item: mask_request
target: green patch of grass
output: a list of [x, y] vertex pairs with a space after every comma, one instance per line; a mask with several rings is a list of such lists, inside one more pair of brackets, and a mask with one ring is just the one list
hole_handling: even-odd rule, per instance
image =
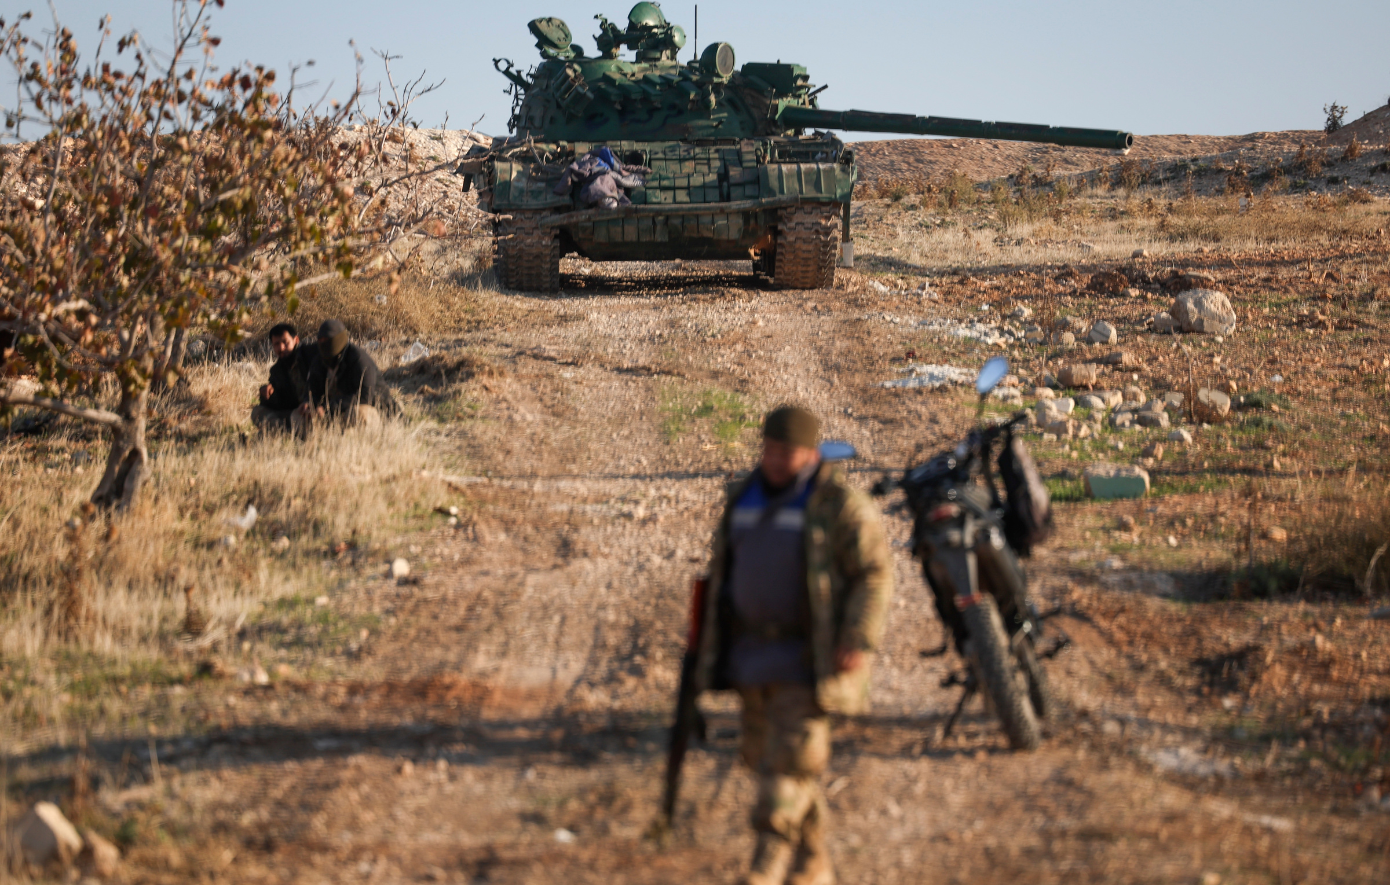
[[1268, 415], [1258, 414], [1245, 417], [1238, 426], [1239, 430], [1247, 431], [1287, 433], [1292, 432], [1292, 427], [1286, 422]]
[[429, 409], [430, 416], [437, 422], [441, 424], [458, 423], [476, 418], [481, 408], [481, 404], [470, 399], [454, 398], [449, 398], [433, 404]]
[[1261, 390], [1244, 395], [1242, 406], [1246, 409], [1261, 409], [1266, 410], [1276, 405], [1279, 409], [1291, 409], [1292, 402], [1285, 395], [1265, 390]]
[[697, 422], [708, 425], [713, 435], [722, 445], [729, 446], [734, 444], [745, 429], [757, 427], [759, 422], [756, 412], [743, 396], [737, 393], [707, 388], [692, 398], [675, 388], [667, 388], [660, 393], [659, 408], [661, 416], [661, 429], [668, 442], [674, 442], [691, 429]]
[[1084, 485], [1082, 479], [1069, 479], [1058, 477], [1051, 477], [1044, 480], [1052, 502], [1077, 502], [1086, 500]]
[[1224, 487], [1226, 483], [1218, 478], [1208, 475], [1199, 475], [1195, 476], [1162, 476], [1153, 480], [1150, 492], [1150, 496], [1174, 495], [1204, 493], [1217, 490]]
[[112, 693], [119, 685], [128, 688], [144, 686], [163, 687], [185, 682], [186, 675], [183, 671], [175, 668], [167, 661], [156, 659], [133, 660], [121, 665], [82, 653], [65, 651], [61, 669], [76, 674], [67, 687], [67, 691], [77, 700], [89, 700]]

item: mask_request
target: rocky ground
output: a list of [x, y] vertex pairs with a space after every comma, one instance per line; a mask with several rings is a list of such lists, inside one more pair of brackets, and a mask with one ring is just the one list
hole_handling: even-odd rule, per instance
[[[760, 413], [792, 399], [824, 415], [827, 433], [859, 447], [850, 475], [860, 485], [954, 441], [973, 421], [973, 400], [960, 388], [883, 387], [927, 363], [975, 370], [989, 353], [1008, 352], [1025, 395], [990, 412], [1036, 405], [1035, 387], [1075, 366], [1096, 366], [1095, 389], [1141, 388], [1145, 399], [1205, 386], [1255, 398], [1210, 427], [1170, 409], [1168, 427], [1116, 430], [1106, 418], [1084, 437], [1031, 439], [1058, 505], [1059, 533], [1028, 566], [1039, 603], [1073, 642], [1048, 668], [1064, 705], [1039, 752], [1014, 754], [978, 705], [947, 740], [940, 735], [957, 693], [939, 685], [959, 662], [920, 655], [943, 638], [907, 545], [907, 518], [889, 509], [898, 585], [868, 717], [838, 724], [836, 757], [826, 778], [843, 882], [1364, 883], [1389, 878], [1390, 634], [1372, 614], [1386, 590], [1263, 584], [1250, 562], [1279, 564], [1331, 543], [1318, 516], [1339, 502], [1383, 499], [1390, 283], [1384, 201], [1325, 207], [1338, 220], [1257, 244], [1176, 234], [1139, 214], [1144, 194], [1097, 193], [1073, 215], [1006, 229], [998, 203], [945, 214], [912, 198], [857, 207], [859, 265], [823, 292], [776, 292], [760, 287], [745, 264], [598, 265], [566, 259], [561, 296], [541, 299], [487, 288], [485, 271], [430, 290], [488, 318], [421, 334], [428, 360], [389, 373], [433, 458], [417, 480], [437, 490], [436, 507], [382, 551], [323, 550], [324, 595], [251, 614], [225, 642], [170, 645], [164, 666], [128, 677], [80, 727], [29, 718], [6, 727], [7, 816], [46, 798], [123, 849], [119, 880], [150, 882], [733, 882], [753, 845], [744, 824], [754, 785], [735, 764], [736, 709], [727, 697], [707, 698], [713, 739], [692, 753], [674, 840], [660, 847], [641, 838], [655, 815], [691, 578], [701, 570], [725, 479], [755, 458]], [[1182, 274], [1229, 297], [1238, 326], [1228, 335], [1152, 335], [1152, 318], [1170, 309]], [[1096, 462], [1146, 466], [1154, 486], [1146, 499], [1098, 502], [1082, 498], [1081, 470]], [[7, 664], [6, 696], [57, 687]], [[1096, 320], [1114, 327], [1114, 343], [1085, 344]], [[378, 357], [396, 365], [407, 341], [384, 340]], [[1240, 210], [1212, 196], [1226, 224], [1244, 224]], [[399, 556], [412, 566], [405, 581], [390, 578], [387, 564]], [[1180, 423], [1193, 441], [1168, 442]]]

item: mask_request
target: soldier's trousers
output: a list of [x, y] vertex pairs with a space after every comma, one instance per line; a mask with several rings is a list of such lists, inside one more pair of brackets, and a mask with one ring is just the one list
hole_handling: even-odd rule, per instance
[[758, 800], [751, 817], [755, 831], [776, 833], [794, 843], [800, 842], [804, 830], [825, 824], [826, 807], [818, 779], [828, 765], [830, 753], [830, 731], [828, 715], [815, 702], [814, 687], [807, 685], [776, 683], [771, 685], [738, 688], [742, 703], [742, 733], [741, 756], [758, 779]]

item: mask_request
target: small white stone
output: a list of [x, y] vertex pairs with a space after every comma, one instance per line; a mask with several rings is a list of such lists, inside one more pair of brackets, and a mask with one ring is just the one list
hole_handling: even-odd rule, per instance
[[563, 828], [559, 828], [554, 831], [554, 840], [562, 844], [570, 844], [574, 842], [576, 838], [575, 834], [567, 829]]
[[391, 563], [390, 570], [390, 574], [392, 578], [399, 579], [409, 576], [411, 572], [411, 567], [408, 561], [403, 558], [397, 558]]
[[326, 607], [329, 603], [329, 597], [326, 595], [320, 595], [315, 598], [314, 603], [316, 607]]

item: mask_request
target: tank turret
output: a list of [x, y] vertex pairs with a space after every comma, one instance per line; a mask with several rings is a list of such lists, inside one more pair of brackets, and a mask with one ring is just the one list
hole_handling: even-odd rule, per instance
[[849, 211], [858, 172], [853, 149], [828, 130], [848, 130], [1028, 141], [1125, 151], [1133, 140], [1127, 132], [823, 109], [805, 66], [778, 61], [737, 64], [733, 46], [717, 41], [686, 62], [678, 58], [687, 41], [685, 31], [666, 20], [657, 2], [638, 2], [622, 24], [597, 15], [596, 55], [587, 55], [563, 20], [541, 17], [528, 23], [542, 60], [525, 71], [500, 58], [493, 65], [510, 81], [513, 103], [509, 126], [513, 136], [471, 153], [457, 169], [479, 192], [479, 206], [494, 213], [495, 268], [504, 287], [532, 291], [555, 291], [561, 286], [560, 256], [574, 253], [595, 261], [694, 259], [751, 260], [753, 272], [781, 288], [810, 289], [834, 285], [836, 267], [854, 263]]
[[[631, 9], [625, 28], [599, 14], [598, 56], [586, 56], [560, 18], [535, 19], [529, 25], [543, 60], [524, 74], [505, 59], [494, 59], [494, 65], [511, 81], [514, 104], [508, 127], [517, 134], [545, 141], [595, 141], [722, 138], [741, 139], [796, 135], [805, 130], [847, 130], [1038, 142], [1079, 147], [1127, 150], [1133, 139], [1127, 132], [859, 111], [832, 111], [819, 108], [818, 97], [825, 87], [814, 87], [804, 66], [790, 63], [747, 63], [737, 68], [733, 47], [726, 43], [712, 43], [695, 59], [683, 63], [676, 57], [687, 41], [683, 29], [666, 21], [657, 3], [640, 2]], [[619, 58], [623, 46], [635, 52], [633, 60]]]

